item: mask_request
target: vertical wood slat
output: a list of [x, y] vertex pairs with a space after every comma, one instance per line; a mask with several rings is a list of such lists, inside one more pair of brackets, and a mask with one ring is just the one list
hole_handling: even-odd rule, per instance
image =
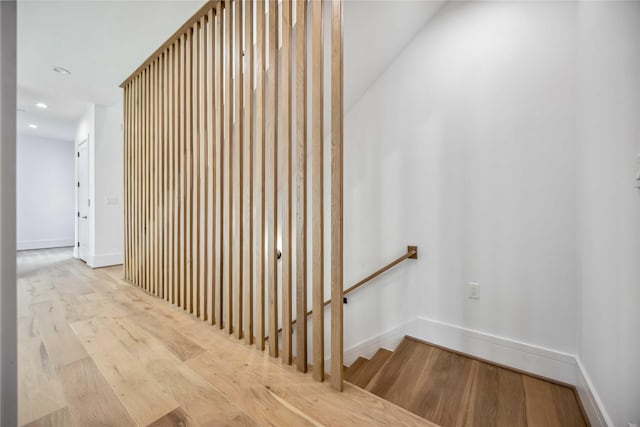
[[254, 13], [253, 0], [246, 3], [245, 14], [244, 34], [245, 44], [245, 67], [249, 68], [244, 74], [244, 94], [245, 124], [246, 152], [244, 169], [246, 174], [246, 181], [248, 185], [246, 191], [245, 203], [247, 203], [244, 216], [245, 232], [247, 243], [244, 248], [243, 257], [246, 261], [244, 279], [245, 283], [244, 302], [244, 316], [245, 326], [244, 333], [245, 343], [251, 345], [254, 339], [253, 320], [253, 294], [254, 282], [253, 278], [254, 258], [254, 234], [254, 177], [253, 173], [254, 159], [254, 129], [253, 125], [254, 115], [253, 89], [254, 63], [253, 34], [253, 19]]
[[206, 259], [207, 271], [206, 275], [207, 303], [207, 319], [211, 325], [215, 322], [214, 317], [215, 295], [214, 289], [215, 285], [215, 261], [217, 258], [215, 251], [215, 234], [214, 230], [215, 212], [216, 206], [214, 196], [215, 192], [214, 155], [215, 150], [214, 133], [214, 112], [213, 108], [214, 102], [214, 74], [213, 70], [214, 58], [214, 14], [213, 9], [209, 9], [207, 16], [207, 31], [205, 36], [206, 44], [206, 58], [207, 62], [206, 69], [206, 101], [207, 155], [206, 178], [207, 182], [206, 189], [206, 202], [207, 210], [206, 227], [207, 231], [206, 244]]
[[201, 202], [199, 198], [200, 188], [199, 174], [200, 164], [200, 145], [201, 141], [200, 130], [200, 102], [201, 92], [200, 85], [199, 44], [200, 39], [199, 34], [200, 30], [198, 22], [194, 22], [192, 29], [192, 41], [191, 45], [192, 51], [192, 75], [192, 118], [191, 122], [192, 136], [192, 151], [190, 156], [192, 160], [191, 177], [192, 183], [190, 187], [192, 213], [191, 236], [191, 261], [192, 283], [191, 287], [192, 297], [192, 312], [196, 317], [200, 317], [200, 289], [199, 284], [200, 266], [199, 259], [200, 255], [199, 251], [200, 247], [199, 243], [201, 238], [200, 221], [199, 215]]
[[257, 163], [256, 186], [258, 193], [256, 208], [257, 212], [256, 249], [255, 259], [256, 264], [256, 346], [261, 351], [265, 349], [265, 323], [266, 319], [265, 306], [265, 287], [267, 259], [265, 246], [266, 242], [266, 188], [265, 184], [266, 178], [266, 128], [265, 124], [266, 98], [266, 60], [265, 19], [265, 6], [266, 0], [257, 0], [256, 21], [257, 73], [256, 80], [256, 132], [258, 140], [256, 147], [256, 159]]
[[147, 73], [145, 69], [141, 74], [140, 91], [140, 100], [141, 104], [140, 117], [140, 151], [139, 155], [140, 171], [139, 183], [140, 187], [139, 213], [140, 217], [140, 239], [139, 243], [140, 249], [140, 280], [142, 289], [146, 289], [146, 244], [145, 246], [146, 233], [145, 206], [147, 198], [146, 189], [146, 181], [145, 177], [146, 171], [146, 108], [147, 110], [146, 95], [147, 92], [146, 87]]
[[281, 146], [283, 166], [282, 204], [281, 223], [282, 255], [282, 362], [290, 365], [292, 361], [292, 271], [293, 247], [292, 240], [293, 236], [292, 209], [292, 149], [291, 145], [292, 137], [291, 127], [292, 113], [292, 86], [291, 75], [292, 71], [291, 54], [291, 26], [293, 21], [291, 0], [282, 0], [282, 45], [281, 66], [282, 98], [281, 102], [282, 110], [282, 137]]
[[225, 318], [225, 326], [227, 333], [232, 334], [233, 309], [233, 287], [232, 266], [233, 244], [232, 240], [233, 232], [232, 213], [233, 199], [232, 171], [233, 145], [232, 135], [233, 129], [233, 64], [232, 49], [233, 43], [232, 20], [232, 3], [226, 2], [224, 11], [225, 39], [225, 69], [224, 73], [225, 79], [224, 87], [225, 93], [225, 129], [224, 150], [225, 164], [223, 168], [225, 175], [225, 189], [224, 193], [225, 201], [224, 224], [225, 242], [223, 250], [223, 256], [225, 263], [223, 275], [225, 283], [225, 302], [224, 306]]
[[179, 136], [180, 139], [178, 151], [179, 161], [178, 173], [179, 187], [179, 206], [178, 210], [179, 222], [178, 230], [179, 240], [177, 251], [179, 255], [179, 265], [180, 269], [179, 276], [179, 299], [181, 308], [186, 309], [185, 292], [185, 281], [186, 261], [185, 254], [186, 250], [185, 245], [185, 235], [184, 231], [185, 225], [185, 210], [184, 206], [185, 192], [185, 179], [184, 175], [185, 169], [185, 121], [185, 62], [186, 40], [186, 34], [183, 34], [180, 40], [179, 57]]
[[223, 40], [224, 31], [222, 6], [217, 10], [216, 17], [216, 26], [215, 67], [216, 71], [215, 94], [215, 139], [216, 189], [215, 193], [216, 215], [216, 223], [215, 227], [216, 233], [216, 247], [215, 251], [218, 257], [215, 266], [216, 270], [215, 279], [215, 321], [219, 328], [223, 328], [223, 315], [224, 257], [223, 250], [224, 246], [223, 197], [224, 180], [223, 176], [224, 168], [223, 131], [224, 117], [223, 104], [224, 96], [223, 92], [224, 84], [224, 78], [223, 67], [224, 63]]
[[234, 240], [233, 256], [234, 262], [234, 285], [235, 293], [234, 300], [235, 304], [234, 311], [234, 331], [236, 339], [242, 338], [243, 324], [243, 246], [244, 235], [243, 208], [244, 187], [243, 182], [243, 153], [244, 149], [243, 130], [243, 88], [244, 84], [243, 67], [243, 45], [244, 39], [242, 15], [243, 15], [243, 1], [234, 2], [235, 39], [232, 47], [235, 64], [235, 110], [234, 114], [235, 118], [233, 147], [234, 161], [234, 173], [233, 177], [234, 191], [233, 219], [234, 225]]
[[153, 293], [157, 295], [159, 283], [158, 276], [158, 180], [158, 60], [156, 59], [152, 64], [152, 81], [153, 87], [151, 88], [152, 100], [152, 122], [151, 157], [151, 233], [152, 269], [153, 269], [151, 277], [153, 282], [151, 288]]
[[297, 9], [296, 40], [296, 189], [296, 340], [296, 361], [297, 369], [302, 372], [307, 372], [308, 365], [307, 350], [307, 0], [299, 0], [296, 4]]
[[128, 105], [130, 87], [124, 87], [123, 92], [124, 102], [123, 106], [124, 110], [124, 134], [123, 141], [124, 163], [124, 172], [123, 176], [124, 184], [124, 198], [123, 202], [124, 208], [124, 267], [124, 276], [125, 280], [129, 280], [129, 276], [128, 269], [130, 265], [128, 258], [129, 251], [128, 247], [129, 237], [128, 227], [129, 223], [127, 216], [129, 210], [129, 206], [127, 198], [130, 192], [128, 186], [129, 181], [128, 177], [129, 173], [129, 169], [128, 165], [129, 155], [128, 151], [130, 139], [128, 133], [130, 127], [128, 114], [129, 114], [130, 109]]
[[149, 292], [149, 271], [150, 267], [149, 262], [150, 258], [149, 253], [149, 206], [150, 202], [149, 173], [149, 134], [150, 104], [149, 100], [150, 92], [150, 69], [148, 66], [144, 75], [144, 108], [143, 112], [144, 118], [144, 138], [143, 142], [144, 146], [143, 169], [143, 221], [144, 237], [143, 241], [144, 261], [144, 288]]
[[173, 100], [172, 104], [173, 144], [173, 181], [172, 222], [173, 233], [172, 242], [173, 250], [172, 254], [174, 269], [172, 279], [174, 284], [173, 288], [174, 304], [181, 307], [180, 283], [181, 261], [179, 253], [180, 241], [180, 235], [179, 231], [180, 223], [179, 207], [180, 195], [180, 187], [179, 172], [180, 158], [179, 154], [181, 145], [180, 130], [180, 71], [180, 45], [181, 39], [177, 39], [173, 46], [172, 59], [174, 77], [172, 87]]
[[270, 173], [267, 180], [268, 186], [266, 190], [267, 198], [267, 226], [268, 232], [266, 257], [268, 261], [268, 275], [269, 329], [269, 354], [273, 357], [277, 357], [279, 353], [278, 338], [278, 296], [277, 285], [278, 281], [277, 268], [277, 234], [276, 230], [278, 197], [277, 193], [278, 173], [278, 102], [277, 98], [278, 92], [278, 44], [279, 26], [278, 11], [279, 5], [277, 0], [269, 0], [268, 54], [268, 105], [266, 110], [267, 114], [267, 162], [266, 166]]
[[169, 202], [170, 198], [169, 183], [170, 170], [169, 155], [168, 151], [170, 146], [169, 119], [168, 111], [169, 105], [168, 99], [169, 61], [169, 48], [163, 54], [163, 80], [162, 84], [163, 90], [163, 107], [162, 111], [163, 123], [163, 144], [162, 148], [163, 152], [162, 164], [163, 170], [163, 199], [162, 203], [163, 209], [163, 263], [164, 299], [170, 302], [170, 284], [169, 280], [171, 263], [169, 261], [170, 246], [169, 223], [170, 219], [169, 210]]
[[191, 183], [190, 187], [191, 223], [191, 229], [189, 233], [191, 237], [191, 268], [192, 280], [191, 284], [192, 302], [192, 312], [196, 318], [200, 316], [199, 308], [200, 296], [200, 289], [198, 285], [199, 269], [199, 242], [200, 238], [199, 219], [199, 211], [200, 205], [199, 194], [200, 184], [198, 179], [200, 160], [200, 153], [199, 148], [200, 142], [199, 125], [200, 107], [199, 100], [200, 96], [199, 77], [199, 25], [196, 21], [192, 26], [191, 53], [191, 94], [192, 92], [191, 101], [191, 126], [192, 138], [190, 158], [191, 158], [191, 167], [190, 171]]
[[193, 179], [192, 175], [193, 171], [193, 125], [192, 121], [194, 112], [193, 109], [192, 99], [195, 99], [193, 88], [192, 64], [193, 48], [192, 44], [193, 40], [193, 30], [186, 32], [185, 59], [185, 149], [184, 153], [185, 157], [185, 196], [184, 201], [185, 205], [185, 228], [184, 226], [185, 240], [186, 263], [185, 270], [185, 309], [189, 313], [193, 313], [193, 250], [192, 241], [194, 237], [192, 233], [193, 215], [193, 206], [192, 202], [193, 190]]
[[343, 263], [343, 118], [343, 7], [342, 0], [332, 0], [331, 31], [331, 131], [331, 373], [330, 382], [333, 388], [342, 391], [343, 387]]
[[[257, 348], [263, 349], [268, 315], [269, 353], [276, 357], [282, 344], [283, 363], [293, 362], [293, 299], [295, 291], [297, 366], [302, 372], [307, 370], [307, 270], [312, 267], [314, 379], [324, 380], [324, 211], [323, 200], [324, 138], [323, 95], [324, 88], [323, 1], [312, 1], [311, 52], [307, 52], [307, 0], [296, 1], [297, 27], [293, 27], [292, 0], [271, 0], [267, 19], [264, 1], [213, 1], [151, 59], [124, 84], [125, 222], [125, 277], [145, 289], [252, 344], [255, 335]], [[331, 210], [332, 386], [342, 388], [342, 320], [343, 105], [342, 2], [332, 2], [331, 193]], [[311, 207], [312, 255], [307, 259], [307, 208]], [[307, 61], [311, 60], [311, 111], [307, 112]], [[311, 154], [311, 201], [307, 198], [307, 154]], [[307, 118], [311, 119], [311, 153], [307, 145]], [[282, 248], [282, 277], [279, 281], [277, 251]], [[296, 51], [292, 53], [292, 30], [296, 30]], [[282, 307], [280, 312], [278, 283], [282, 283]], [[283, 332], [281, 344], [277, 334], [280, 319]], [[292, 75], [293, 57], [296, 62], [296, 76]], [[255, 16], [256, 53], [253, 44]], [[295, 107], [296, 123], [291, 123]], [[268, 314], [264, 298], [268, 295]], [[295, 259], [296, 278], [292, 276]], [[295, 92], [296, 105], [291, 104]]]
[[324, 178], [323, 145], [324, 141], [323, 102], [324, 79], [323, 72], [323, 54], [324, 50], [323, 41], [323, 0], [312, 1], [312, 145], [312, 212], [312, 296], [313, 358], [313, 378], [318, 381], [324, 381], [324, 234], [324, 204], [323, 200], [324, 190]]
[[213, 241], [211, 229], [212, 223], [211, 219], [210, 194], [212, 184], [208, 174], [211, 169], [211, 140], [209, 134], [211, 130], [211, 123], [209, 119], [209, 109], [208, 100], [212, 100], [209, 77], [211, 68], [211, 58], [208, 54], [210, 45], [208, 37], [211, 30], [212, 23], [207, 14], [200, 18], [200, 89], [201, 93], [200, 102], [200, 219], [201, 232], [200, 237], [200, 258], [198, 263], [200, 267], [200, 315], [202, 320], [210, 322], [211, 316], [210, 308], [211, 282], [211, 269], [213, 265], [211, 253], [211, 242]]

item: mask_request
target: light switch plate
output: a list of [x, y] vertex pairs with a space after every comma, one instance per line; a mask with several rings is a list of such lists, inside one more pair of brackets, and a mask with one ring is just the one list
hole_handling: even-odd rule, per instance
[[468, 298], [471, 299], [480, 299], [480, 284], [472, 282], [471, 281], [468, 285]]
[[118, 205], [119, 201], [119, 198], [117, 197], [105, 197], [105, 203], [110, 206], [113, 205]]

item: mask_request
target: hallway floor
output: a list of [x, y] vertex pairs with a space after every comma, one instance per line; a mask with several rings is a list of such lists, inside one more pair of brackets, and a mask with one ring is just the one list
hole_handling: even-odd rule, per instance
[[229, 338], [225, 333], [152, 296], [122, 280], [122, 267], [112, 267], [93, 270], [72, 257], [72, 250], [67, 248], [22, 252], [18, 253], [18, 339], [19, 413], [20, 425], [39, 426], [185, 426], [262, 425], [292, 426], [315, 425], [435, 425], [353, 385], [345, 384], [345, 393], [339, 393], [288, 366], [260, 351]]

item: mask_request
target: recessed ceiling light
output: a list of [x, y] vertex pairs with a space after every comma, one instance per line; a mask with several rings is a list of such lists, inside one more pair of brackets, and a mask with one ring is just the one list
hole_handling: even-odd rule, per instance
[[35, 106], [41, 109], [47, 109], [48, 107], [48, 105], [42, 102], [39, 102], [35, 104]]
[[56, 66], [54, 66], [52, 67], [53, 71], [54, 71], [64, 75], [70, 75], [71, 73], [69, 70], [62, 67]]
[[33, 124], [29, 124], [28, 127], [33, 129], [37, 129], [38, 127], [37, 125]]

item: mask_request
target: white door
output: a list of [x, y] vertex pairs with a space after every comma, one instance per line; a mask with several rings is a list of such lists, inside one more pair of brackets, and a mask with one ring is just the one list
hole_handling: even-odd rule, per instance
[[78, 248], [79, 258], [87, 262], [89, 251], [89, 226], [88, 222], [89, 206], [90, 205], [88, 188], [89, 184], [88, 160], [88, 139], [80, 144], [78, 151], [78, 181], [77, 185], [78, 195], [78, 208], [77, 212], [78, 218]]

